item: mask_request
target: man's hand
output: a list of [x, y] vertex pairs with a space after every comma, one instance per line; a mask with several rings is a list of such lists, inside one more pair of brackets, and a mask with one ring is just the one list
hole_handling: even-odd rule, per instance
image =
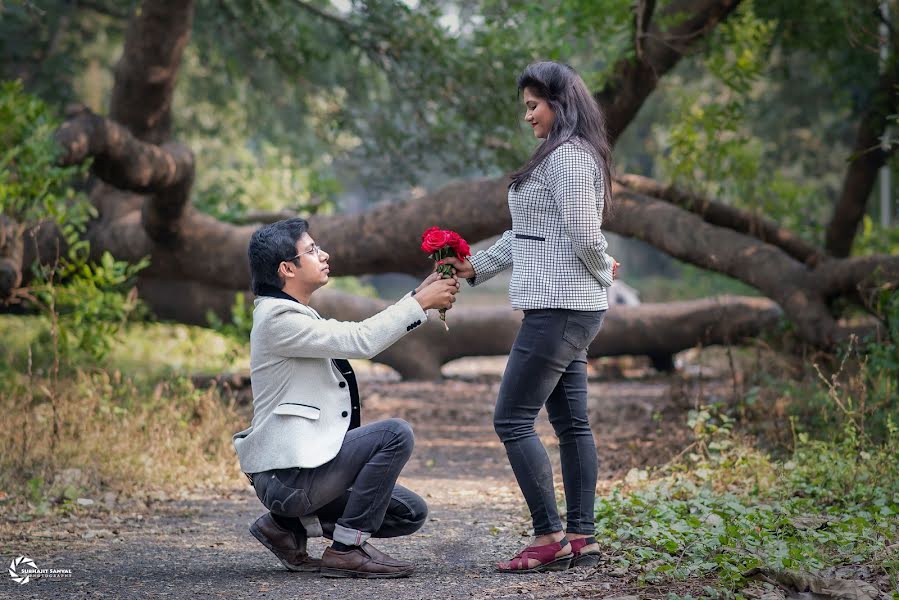
[[613, 259], [613, 265], [612, 274], [613, 280], [617, 279], [618, 275], [618, 270], [621, 264], [617, 261], [618, 260]]
[[467, 258], [460, 261], [457, 257], [449, 257], [439, 260], [437, 264], [450, 264], [454, 269], [455, 274], [459, 277], [467, 279], [475, 276], [475, 272], [471, 264]]
[[432, 283], [441, 279], [441, 274], [435, 271], [426, 278], [423, 281], [415, 290], [416, 295], [422, 291], [425, 288]]
[[[458, 278], [454, 276], [452, 278], [440, 279], [440, 275], [435, 273], [427, 278], [416, 292], [414, 296], [424, 310], [433, 309], [450, 309], [455, 301], [459, 286]], [[428, 282], [436, 274], [435, 280]]]

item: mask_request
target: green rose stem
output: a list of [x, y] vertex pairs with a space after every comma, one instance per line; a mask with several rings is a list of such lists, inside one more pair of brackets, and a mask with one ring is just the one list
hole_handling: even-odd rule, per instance
[[[449, 246], [444, 246], [429, 256], [437, 262], [454, 254], [452, 248]], [[449, 278], [453, 277], [452, 266], [448, 264], [438, 264], [436, 269], [441, 275], [443, 279]], [[449, 328], [446, 322], [446, 313], [447, 309], [439, 309], [440, 318], [443, 323], [446, 332], [448, 332]]]

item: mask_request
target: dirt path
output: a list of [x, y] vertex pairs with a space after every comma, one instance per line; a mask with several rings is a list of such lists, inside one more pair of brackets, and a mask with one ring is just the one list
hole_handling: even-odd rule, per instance
[[[71, 568], [71, 579], [40, 579], [20, 586], [3, 574], [0, 598], [369, 598], [373, 600], [435, 598], [602, 598], [634, 593], [627, 580], [588, 570], [532, 575], [503, 575], [493, 571], [493, 560], [514, 555], [528, 539], [529, 519], [503, 450], [492, 429], [491, 415], [500, 380], [496, 372], [432, 383], [362, 381], [365, 421], [398, 415], [411, 423], [416, 433], [416, 450], [400, 481], [426, 498], [430, 507], [430, 519], [419, 533], [404, 539], [375, 541], [380, 549], [420, 564], [414, 577], [386, 581], [328, 580], [315, 575], [290, 573], [247, 532], [247, 526], [264, 510], [249, 487], [209, 499], [199, 496], [151, 502], [148, 507], [99, 509], [87, 517], [40, 524], [0, 544], [5, 556], [27, 554], [40, 568]], [[663, 462], [682, 446], [684, 408], [671, 381], [661, 379], [632, 383], [590, 383], [591, 414], [601, 458], [600, 489], [606, 488], [631, 467]], [[544, 414], [538, 426], [555, 464], [558, 483], [558, 450]], [[325, 544], [313, 541], [309, 550], [319, 553]]]

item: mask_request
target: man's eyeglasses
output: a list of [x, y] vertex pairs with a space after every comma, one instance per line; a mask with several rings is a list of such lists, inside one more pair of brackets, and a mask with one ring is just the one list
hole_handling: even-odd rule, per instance
[[298, 259], [306, 254], [313, 254], [317, 258], [319, 257], [322, 251], [321, 247], [316, 244], [313, 244], [312, 248], [304, 252], [300, 253], [286, 261], [292, 262]]

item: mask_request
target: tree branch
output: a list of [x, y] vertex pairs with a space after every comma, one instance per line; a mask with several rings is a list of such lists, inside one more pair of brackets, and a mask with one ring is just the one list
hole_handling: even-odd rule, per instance
[[891, 285], [895, 288], [899, 283], [899, 256], [886, 256], [872, 255], [839, 259], [832, 259], [825, 262], [815, 269], [815, 283], [820, 293], [826, 297], [832, 297], [860, 292], [866, 289], [884, 284]]
[[355, 28], [352, 24], [341, 18], [325, 11], [302, 0], [291, 0], [294, 4], [303, 10], [312, 14], [325, 21], [333, 24], [346, 33], [354, 32]]
[[183, 51], [189, 40], [192, 24], [194, 1], [190, 0], [144, 0], [131, 19], [126, 34], [124, 52], [115, 69], [115, 83], [111, 97], [110, 118], [126, 127], [140, 140], [157, 144], [165, 142], [170, 137], [171, 121], [171, 102]]
[[734, 277], [758, 289], [781, 306], [789, 319], [795, 323], [802, 337], [815, 345], [826, 347], [834, 343], [836, 324], [826, 305], [813, 286], [813, 277], [807, 268], [778, 248], [734, 231], [706, 223], [698, 216], [670, 204], [630, 191], [625, 191], [615, 184], [616, 213], [614, 218], [615, 232], [645, 241], [674, 257], [704, 268]]
[[64, 152], [59, 161], [64, 165], [78, 164], [93, 157], [92, 171], [102, 180], [120, 189], [151, 195], [143, 205], [143, 225], [151, 239], [165, 243], [177, 237], [180, 219], [187, 204], [194, 175], [194, 160], [191, 151], [181, 144], [169, 143], [160, 146], [140, 141], [121, 125], [82, 109], [69, 118], [56, 132], [56, 140]]
[[859, 124], [855, 142], [844, 179], [841, 193], [826, 229], [825, 238], [825, 247], [828, 253], [837, 257], [849, 256], [859, 225], [864, 215], [867, 203], [877, 178], [880, 169], [894, 149], [884, 149], [881, 141], [897, 108], [899, 79], [899, 36], [893, 35], [890, 55], [885, 69], [880, 77], [868, 108], [863, 115]]
[[[824, 347], [832, 344], [838, 331], [826, 304], [826, 290], [816, 287], [817, 273], [776, 246], [724, 227], [709, 224], [701, 217], [673, 205], [630, 190], [614, 182], [613, 193], [617, 206], [614, 218], [603, 225], [606, 230], [641, 239], [680, 260], [739, 279], [778, 302], [806, 340]], [[435, 224], [456, 230], [473, 242], [501, 233], [510, 227], [505, 180], [497, 178], [453, 183], [421, 199], [381, 205], [360, 214], [309, 217], [312, 234], [331, 254], [332, 275], [398, 272], [425, 274], [431, 266], [419, 247], [418, 233]], [[247, 289], [250, 281], [245, 249], [256, 226], [233, 226], [189, 208], [182, 217], [177, 243], [165, 246], [154, 244], [141, 229], [141, 221], [133, 211], [91, 230], [90, 239], [98, 252], [105, 248], [122, 260], [136, 261], [152, 250], [153, 265], [149, 268], [148, 276], [187, 279], [233, 289]], [[849, 289], [853, 271], [840, 271], [841, 289]], [[863, 273], [857, 270], [855, 282], [861, 281]], [[884, 259], [876, 256], [871, 264]]]
[[[648, 28], [640, 38], [642, 43], [635, 59], [623, 59], [614, 66], [612, 78], [594, 96], [604, 111], [609, 139], [614, 142], [635, 116], [662, 76], [672, 69], [693, 45], [738, 7], [740, 0], [674, 0], [662, 8], [659, 15], [653, 18]], [[663, 30], [660, 24], [676, 20], [675, 24]], [[638, 11], [647, 7], [648, 3], [637, 7]]]
[[87, 9], [99, 14], [119, 19], [127, 19], [130, 15], [130, 11], [126, 10], [117, 10], [103, 3], [90, 0], [78, 0], [77, 3], [79, 8]]
[[638, 0], [635, 12], [635, 34], [634, 41], [635, 53], [638, 60], [643, 60], [643, 40], [651, 24], [652, 15], [655, 9], [656, 0]]
[[810, 266], [817, 264], [824, 256], [821, 249], [801, 239], [791, 231], [779, 226], [776, 222], [761, 215], [755, 215], [697, 194], [680, 189], [672, 185], [666, 185], [646, 177], [632, 174], [620, 174], [614, 178], [619, 184], [639, 193], [666, 201], [699, 215], [708, 223], [749, 235], [780, 248], [793, 258]]

